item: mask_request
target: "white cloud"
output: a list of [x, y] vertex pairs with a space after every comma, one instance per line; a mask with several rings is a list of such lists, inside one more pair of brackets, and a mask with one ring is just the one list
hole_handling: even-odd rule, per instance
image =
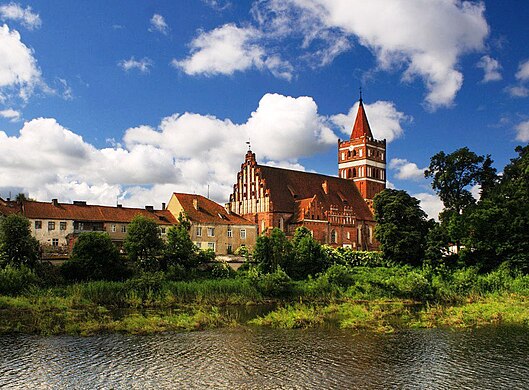
[[146, 57], [140, 60], [136, 60], [133, 55], [130, 59], [120, 61], [118, 64], [124, 71], [128, 71], [132, 69], [136, 69], [142, 73], [149, 73], [150, 69], [153, 65], [152, 60]]
[[451, 105], [463, 82], [463, 74], [458, 70], [459, 58], [465, 53], [483, 49], [485, 40], [489, 33], [489, 27], [484, 16], [484, 3], [455, 0], [376, 0], [372, 1], [352, 0], [266, 0], [258, 3], [254, 10], [256, 19], [278, 35], [304, 33], [307, 47], [321, 35], [321, 31], [331, 31], [336, 39], [342, 35], [356, 37], [360, 44], [370, 49], [377, 59], [379, 68], [383, 70], [392, 70], [404, 67], [403, 80], [408, 81], [418, 77], [423, 80], [428, 91], [425, 99], [428, 106], [433, 109]]
[[169, 33], [170, 29], [165, 20], [163, 16], [159, 14], [154, 14], [152, 18], [150, 20], [151, 26], [148, 31], [155, 32], [159, 32], [165, 35]]
[[502, 76], [500, 71], [502, 67], [499, 62], [495, 59], [485, 54], [479, 61], [476, 66], [484, 70], [484, 76], [482, 82], [484, 83], [492, 81], [497, 81], [502, 80]]
[[231, 7], [232, 5], [231, 1], [225, 0], [202, 0], [203, 2], [212, 8], [216, 11], [223, 11]]
[[0, 116], [7, 119], [11, 122], [15, 122], [19, 121], [21, 117], [21, 113], [18, 111], [11, 109], [0, 110]]
[[20, 188], [31, 196], [43, 200], [58, 198], [65, 201], [83, 199], [93, 203], [114, 204], [119, 194], [121, 203], [128, 205], [159, 204], [166, 201], [173, 190], [206, 194], [209, 186], [210, 195], [215, 201], [226, 202], [246, 150], [245, 141], [249, 138], [260, 162], [304, 170], [298, 159], [322, 151], [335, 144], [337, 137], [325, 124], [325, 118], [318, 115], [316, 103], [309, 97], [292, 97], [268, 94], [261, 99], [258, 106], [245, 123], [236, 124], [228, 119], [222, 120], [212, 116], [189, 113], [177, 114], [164, 118], [156, 129], [145, 125], [125, 130], [122, 143], [110, 140], [109, 147], [98, 149], [70, 130], [65, 128], [52, 118], [38, 118], [24, 123], [18, 136], [9, 136], [0, 130], [0, 189]]
[[13, 92], [26, 101], [38, 85], [42, 86], [41, 73], [33, 56], [33, 51], [26, 46], [21, 40], [20, 34], [15, 30], [10, 30], [7, 25], [0, 26], [0, 96], [10, 96]]
[[444, 206], [442, 202], [437, 195], [432, 194], [428, 193], [417, 193], [411, 195], [419, 200], [421, 208], [425, 211], [429, 218], [432, 218], [437, 221], [439, 220], [439, 214], [442, 210]]
[[5, 20], [11, 20], [19, 22], [25, 27], [31, 30], [41, 27], [41, 20], [39, 15], [33, 12], [32, 8], [28, 5], [25, 9], [16, 3], [12, 2], [5, 5], [0, 5], [0, 19]]
[[521, 81], [525, 81], [529, 80], [529, 60], [526, 60], [519, 64], [519, 66], [518, 70], [515, 76], [516, 78], [517, 79]]
[[[383, 101], [378, 101], [372, 104], [368, 104], [364, 103], [366, 113], [373, 135], [377, 139], [386, 139], [389, 143], [403, 134], [402, 123], [409, 122], [412, 118], [397, 110], [393, 102]], [[330, 120], [339, 127], [344, 134], [350, 135], [356, 118], [359, 103], [357, 101], [351, 108], [347, 114], [339, 114], [331, 116]]]
[[252, 68], [267, 69], [272, 72], [275, 76], [290, 80], [292, 76], [292, 66], [277, 55], [268, 55], [265, 49], [258, 42], [261, 37], [261, 32], [252, 27], [240, 28], [233, 24], [226, 24], [208, 32], [202, 32], [190, 43], [191, 51], [190, 56], [182, 60], [173, 59], [172, 65], [183, 70], [186, 74], [193, 75], [203, 74], [208, 76], [221, 74], [230, 75], [238, 71], [244, 71]]
[[505, 88], [505, 90], [510, 96], [515, 97], [519, 97], [521, 98], [529, 96], [529, 89], [523, 86], [513, 86]]
[[395, 177], [402, 180], [412, 180], [416, 181], [424, 179], [424, 170], [427, 168], [419, 168], [416, 164], [409, 161], [405, 159], [393, 158], [390, 162], [388, 167], [393, 170], [397, 171]]
[[517, 133], [516, 138], [516, 140], [523, 142], [529, 142], [529, 121], [523, 121], [516, 126], [515, 129]]

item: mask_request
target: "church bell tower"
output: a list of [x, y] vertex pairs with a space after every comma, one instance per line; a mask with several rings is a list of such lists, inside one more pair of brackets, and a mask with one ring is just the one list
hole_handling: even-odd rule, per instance
[[374, 196], [386, 188], [386, 140], [375, 140], [371, 131], [370, 127], [364, 107], [362, 98], [360, 94], [358, 111], [354, 125], [349, 140], [338, 140], [338, 166], [340, 178], [349, 179], [354, 181], [362, 196], [371, 207]]

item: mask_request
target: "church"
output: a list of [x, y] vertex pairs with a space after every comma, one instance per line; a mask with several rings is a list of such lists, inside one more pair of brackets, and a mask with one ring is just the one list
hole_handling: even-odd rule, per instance
[[338, 177], [261, 165], [257, 163], [255, 154], [249, 149], [237, 177], [237, 182], [234, 186], [227, 209], [242, 216], [257, 225], [259, 234], [266, 233], [275, 228], [281, 229], [287, 236], [291, 236], [298, 227], [303, 226], [311, 231], [314, 238], [321, 243], [337, 247], [348, 247], [360, 250], [378, 250], [378, 244], [374, 238], [374, 229], [375, 223], [372, 206], [374, 196], [386, 187], [386, 141], [374, 139], [361, 97], [358, 110], [349, 140], [338, 140]]

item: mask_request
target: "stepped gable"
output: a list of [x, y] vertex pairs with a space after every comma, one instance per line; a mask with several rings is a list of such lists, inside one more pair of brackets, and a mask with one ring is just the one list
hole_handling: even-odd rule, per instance
[[78, 204], [55, 203], [51, 202], [23, 201], [23, 212], [26, 217], [32, 219], [53, 219], [101, 222], [108, 222], [129, 223], [137, 214], [155, 220], [157, 224], [164, 225], [172, 225], [177, 224], [176, 218], [167, 210], [154, 210], [150, 211], [146, 209], [109, 206]]
[[252, 224], [248, 220], [233, 212], [228, 213], [225, 208], [221, 205], [201, 195], [182, 193], [173, 193], [180, 203], [190, 221], [201, 223], [236, 225], [247, 225]]
[[373, 220], [373, 216], [370, 210], [353, 181], [325, 175], [260, 165], [257, 166], [261, 178], [264, 179], [265, 185], [269, 192], [274, 212], [282, 212], [299, 214], [299, 207], [309, 207], [315, 196], [323, 210], [330, 210], [332, 205], [343, 212], [344, 206], [352, 207], [357, 218], [365, 220]]

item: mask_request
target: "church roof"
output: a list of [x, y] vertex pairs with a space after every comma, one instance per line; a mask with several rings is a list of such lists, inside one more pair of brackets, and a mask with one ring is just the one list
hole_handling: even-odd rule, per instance
[[373, 137], [365, 111], [362, 99], [360, 99], [357, 114], [351, 135], [351, 139], [355, 139], [365, 137], [373, 138]]
[[269, 192], [269, 196], [275, 212], [296, 213], [298, 208], [308, 204], [316, 197], [320, 206], [325, 210], [330, 210], [331, 206], [336, 207], [342, 211], [346, 207], [351, 208], [359, 219], [372, 220], [373, 216], [370, 210], [353, 181], [332, 176], [273, 167], [258, 165], [259, 176], [265, 181], [265, 185]]

